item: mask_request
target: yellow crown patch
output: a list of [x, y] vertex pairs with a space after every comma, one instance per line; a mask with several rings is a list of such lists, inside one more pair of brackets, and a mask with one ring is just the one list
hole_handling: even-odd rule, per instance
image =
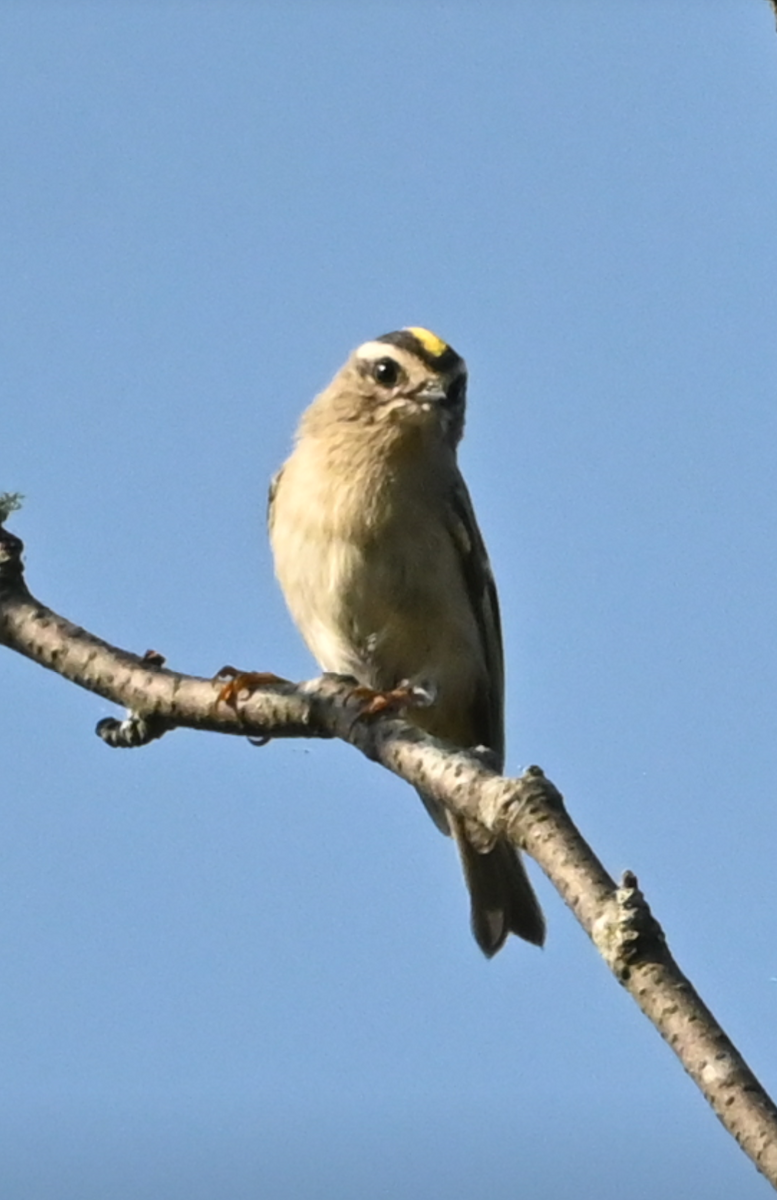
[[429, 354], [435, 357], [441, 357], [449, 348], [447, 343], [430, 331], [421, 327], [407, 327], [407, 332], [411, 333], [422, 344]]

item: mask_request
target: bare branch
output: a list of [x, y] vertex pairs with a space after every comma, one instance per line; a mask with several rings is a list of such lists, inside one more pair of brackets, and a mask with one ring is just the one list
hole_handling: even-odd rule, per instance
[[436, 797], [451, 810], [504, 835], [535, 859], [596, 945], [609, 968], [664, 1037], [723, 1123], [762, 1173], [777, 1187], [777, 1109], [672, 957], [662, 932], [629, 871], [617, 887], [567, 815], [560, 793], [536, 766], [516, 780], [497, 775], [477, 753], [455, 749], [396, 718], [362, 720], [352, 681], [328, 676], [298, 686], [282, 681], [255, 690], [237, 705], [218, 701], [224, 683], [170, 671], [153, 651], [142, 657], [115, 648], [46, 608], [29, 593], [23, 579], [21, 540], [0, 527], [0, 643], [81, 686], [131, 710], [125, 721], [102, 721], [97, 732], [112, 746], [140, 746], [179, 726], [268, 740], [283, 737], [338, 737], [413, 785]]
[[23, 496], [19, 493], [11, 493], [5, 492], [0, 494], [0, 526], [4, 525], [10, 515], [22, 507]]

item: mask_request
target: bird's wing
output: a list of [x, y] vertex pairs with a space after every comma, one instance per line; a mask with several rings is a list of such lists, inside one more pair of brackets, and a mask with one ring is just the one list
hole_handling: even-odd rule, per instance
[[500, 614], [496, 588], [483, 538], [478, 527], [470, 497], [463, 479], [458, 475], [451, 493], [451, 533], [456, 545], [466, 590], [479, 633], [484, 658], [485, 676], [484, 683], [476, 699], [473, 720], [478, 742], [490, 748], [499, 758], [499, 770], [502, 766], [504, 755], [504, 664]]

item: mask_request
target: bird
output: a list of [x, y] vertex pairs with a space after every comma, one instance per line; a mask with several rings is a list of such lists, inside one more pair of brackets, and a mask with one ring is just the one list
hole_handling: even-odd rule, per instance
[[[504, 764], [504, 663], [498, 598], [488, 556], [456, 458], [464, 429], [467, 383], [467, 364], [449, 344], [426, 328], [414, 326], [387, 333], [360, 345], [301, 416], [292, 452], [271, 483], [268, 522], [276, 576], [293, 620], [323, 671], [349, 676], [376, 695], [415, 690], [426, 702], [408, 706], [404, 717], [426, 732], [462, 748], [484, 747], [500, 772]], [[470, 895], [472, 932], [481, 950], [490, 959], [512, 933], [538, 946], [545, 941], [545, 920], [519, 853], [503, 835], [492, 835], [446, 810], [435, 797], [419, 793], [437, 826], [455, 839]]]

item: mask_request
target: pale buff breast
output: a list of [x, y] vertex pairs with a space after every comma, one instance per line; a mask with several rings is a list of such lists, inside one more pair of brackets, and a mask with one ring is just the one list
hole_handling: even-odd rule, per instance
[[455, 545], [443, 523], [419, 522], [411, 487], [396, 488], [390, 497], [383, 495], [377, 519], [371, 481], [356, 470], [345, 487], [341, 480], [333, 490], [330, 477], [311, 457], [316, 447], [299, 446], [285, 467], [277, 487], [270, 529], [278, 578], [293, 618], [322, 669], [352, 675], [372, 688], [386, 689], [408, 680], [432, 690], [437, 698], [432, 708], [418, 713], [419, 724], [454, 741], [468, 742], [468, 697], [483, 685], [484, 667], [479, 634], [465, 590]]

